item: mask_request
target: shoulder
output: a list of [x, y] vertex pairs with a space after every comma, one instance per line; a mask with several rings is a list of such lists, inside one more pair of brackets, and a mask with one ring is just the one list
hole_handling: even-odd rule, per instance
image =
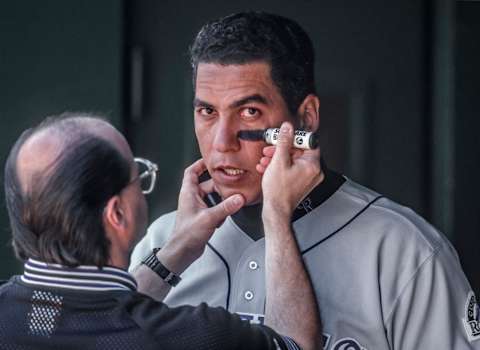
[[335, 246], [336, 250], [351, 247], [356, 247], [362, 252], [362, 256], [374, 257], [383, 251], [387, 254], [406, 249], [415, 251], [424, 257], [429, 255], [443, 246], [449, 244], [446, 238], [424, 219], [412, 210], [395, 202], [376, 192], [347, 179], [328, 199], [295, 223], [294, 227], [301, 232], [300, 245], [304, 250], [308, 251], [326, 241]]
[[410, 244], [418, 249], [424, 250], [426, 254], [442, 249], [445, 245], [449, 245], [447, 238], [413, 210], [350, 180], [347, 180], [345, 184], [338, 190], [338, 196], [342, 198], [339, 200], [355, 202], [358, 208], [356, 219], [358, 226], [365, 227], [366, 235], [375, 239], [388, 240], [394, 240], [400, 243]]
[[150, 254], [153, 248], [162, 247], [172, 232], [175, 222], [175, 218], [176, 212], [174, 211], [161, 216], [150, 225], [145, 235], [135, 247], [131, 255], [129, 271], [130, 271], [139, 264], [146, 256]]
[[0, 280], [0, 301], [5, 296], [12, 284], [14, 280], [15, 278], [16, 280], [16, 276], [14, 276], [9, 280]]
[[349, 237], [349, 244], [358, 248], [376, 267], [375, 273], [378, 277], [385, 304], [385, 318], [392, 317], [395, 307], [412, 302], [418, 298], [424, 301], [429, 300], [442, 300], [442, 304], [454, 303], [457, 310], [462, 310], [467, 295], [471, 288], [462, 269], [457, 253], [448, 238], [414, 211], [352, 181], [348, 180], [337, 192], [337, 201], [345, 203], [355, 203], [357, 217], [348, 227], [345, 236]]
[[332, 203], [328, 204], [330, 213], [339, 217], [337, 224], [332, 232], [339, 231], [333, 236], [338, 251], [343, 249], [349, 252], [356, 252], [354, 260], [363, 262], [377, 266], [377, 273], [384, 285], [392, 286], [397, 292], [408, 283], [420, 276], [426, 277], [421, 271], [427, 271], [428, 267], [432, 265], [445, 269], [462, 276], [463, 274], [456, 251], [446, 237], [423, 218], [412, 210], [348, 179], [332, 197]]
[[10, 279], [4, 280], [0, 280], [0, 294], [5, 292], [14, 286], [18, 285], [18, 280], [20, 280], [20, 275], [13, 275]]
[[[364, 251], [374, 255], [379, 265], [381, 264], [380, 275], [384, 274], [384, 280], [390, 281], [392, 285], [396, 285], [396, 291], [402, 291], [408, 285], [417, 287], [420, 280], [425, 284], [425, 288], [435, 286], [439, 289], [441, 284], [447, 286], [454, 280], [458, 288], [467, 291], [470, 287], [465, 277], [457, 254], [449, 239], [414, 211], [351, 181], [347, 181], [345, 185], [339, 191], [349, 200], [361, 203], [366, 209], [358, 218], [358, 224], [351, 227], [350, 232], [351, 236], [363, 236], [355, 240], [360, 244], [369, 245]], [[394, 280], [389, 276], [395, 276]]]

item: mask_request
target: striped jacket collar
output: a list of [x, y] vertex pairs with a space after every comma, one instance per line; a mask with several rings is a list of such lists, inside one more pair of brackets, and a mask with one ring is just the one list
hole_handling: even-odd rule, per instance
[[77, 267], [72, 268], [57, 264], [45, 263], [38, 260], [28, 259], [24, 265], [24, 274], [20, 277], [23, 282], [30, 285], [88, 291], [136, 290], [137, 286], [135, 279], [127, 272], [121, 269], [113, 267], [104, 267], [101, 269], [95, 266], [82, 265]]

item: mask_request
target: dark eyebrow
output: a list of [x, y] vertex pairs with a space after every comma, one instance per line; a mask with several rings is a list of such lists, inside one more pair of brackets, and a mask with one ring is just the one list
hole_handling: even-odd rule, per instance
[[203, 107], [210, 108], [214, 109], [213, 105], [212, 105], [209, 103], [201, 100], [197, 98], [195, 98], [193, 102], [193, 107], [199, 107], [199, 106]]
[[255, 102], [267, 105], [269, 104], [267, 99], [263, 96], [259, 94], [252, 94], [254, 95], [247, 96], [237, 101], [233, 102], [230, 106], [230, 108], [236, 108], [249, 103], [254, 102]]
[[[255, 102], [267, 105], [269, 104], [267, 99], [263, 96], [259, 94], [252, 94], [254, 95], [247, 96], [239, 100], [232, 103], [229, 107], [232, 108], [237, 108], [243, 105], [253, 102]], [[196, 97], [193, 101], [193, 106], [196, 107], [203, 107], [210, 108], [214, 109], [214, 106], [209, 103], [205, 101], [203, 101], [197, 98]]]

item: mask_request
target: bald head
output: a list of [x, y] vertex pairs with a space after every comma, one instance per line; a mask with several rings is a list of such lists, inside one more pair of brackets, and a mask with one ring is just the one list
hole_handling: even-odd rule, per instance
[[43, 261], [73, 266], [81, 264], [103, 266], [108, 263], [110, 241], [106, 238], [103, 223], [103, 211], [107, 202], [129, 184], [135, 170], [132, 153], [124, 137], [106, 121], [91, 116], [75, 113], [47, 119], [38, 126], [23, 133], [10, 152], [5, 168], [5, 188], [6, 202], [12, 230], [14, 251], [21, 260], [32, 257]]
[[16, 165], [18, 180], [24, 194], [29, 192], [35, 184], [41, 184], [43, 179], [49, 176], [55, 168], [56, 163], [61, 157], [62, 153], [71, 148], [87, 135], [93, 135], [106, 141], [116, 148], [125, 159], [130, 162], [133, 161], [133, 156], [129, 146], [122, 134], [117, 131], [112, 125], [105, 121], [94, 117], [80, 115], [74, 117], [59, 119], [55, 123], [49, 120], [41, 125], [29, 135], [19, 149]]

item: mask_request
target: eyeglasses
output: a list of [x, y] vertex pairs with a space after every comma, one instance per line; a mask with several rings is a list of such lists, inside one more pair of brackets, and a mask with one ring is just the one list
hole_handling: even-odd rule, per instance
[[135, 181], [140, 180], [140, 185], [143, 194], [150, 194], [153, 190], [155, 186], [157, 176], [158, 166], [154, 163], [146, 159], [142, 158], [133, 158], [138, 167], [138, 173], [140, 174], [130, 181], [131, 184]]

